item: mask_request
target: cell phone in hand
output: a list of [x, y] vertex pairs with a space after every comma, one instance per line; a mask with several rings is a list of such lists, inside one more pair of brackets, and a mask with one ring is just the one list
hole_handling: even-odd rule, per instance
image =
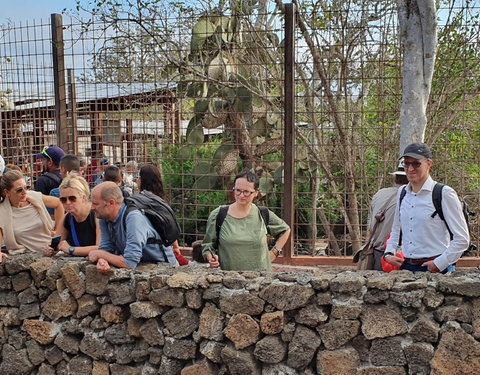
[[56, 251], [61, 239], [61, 238], [60, 234], [59, 236], [52, 237], [51, 243], [50, 246], [51, 247]]

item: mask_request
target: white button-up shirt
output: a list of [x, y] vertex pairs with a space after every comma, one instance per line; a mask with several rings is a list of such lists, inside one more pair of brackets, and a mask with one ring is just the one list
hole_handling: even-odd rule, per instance
[[403, 188], [399, 188], [397, 195], [397, 204], [390, 238], [387, 242], [386, 253], [396, 253], [401, 228], [402, 236], [402, 248], [405, 258], [426, 258], [439, 255], [434, 261], [435, 265], [441, 271], [457, 261], [468, 247], [470, 239], [467, 224], [463, 215], [461, 204], [456, 193], [452, 188], [445, 186], [442, 191], [442, 207], [445, 219], [453, 235], [453, 239], [450, 242], [450, 235], [445, 224], [437, 214], [432, 218], [431, 216], [435, 210], [432, 199], [433, 188], [436, 182], [429, 176], [418, 193], [412, 191], [410, 183], [406, 187], [406, 194], [402, 201], [400, 211], [398, 201]]

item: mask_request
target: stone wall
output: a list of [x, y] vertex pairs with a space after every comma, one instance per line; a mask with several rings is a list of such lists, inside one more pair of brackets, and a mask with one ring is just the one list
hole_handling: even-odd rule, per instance
[[405, 272], [381, 274], [374, 271], [358, 272], [279, 273], [229, 272], [190, 267], [144, 266], [136, 271], [114, 270], [107, 275], [99, 274], [95, 267], [81, 258], [64, 258], [57, 260], [26, 254], [10, 258], [0, 265], [0, 375], [42, 374], [114, 374], [343, 374], [379, 375], [412, 374], [480, 374], [480, 275], [477, 271], [459, 272], [449, 276], [427, 274], [415, 275]]

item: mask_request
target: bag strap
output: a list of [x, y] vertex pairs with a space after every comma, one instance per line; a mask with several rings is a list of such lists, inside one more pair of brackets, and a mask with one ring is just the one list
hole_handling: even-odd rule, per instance
[[[398, 206], [398, 210], [400, 213], [401, 204], [406, 194], [406, 187], [405, 185], [402, 189], [399, 199]], [[402, 234], [401, 225], [400, 227], [400, 231], [399, 236], [398, 247], [401, 247], [402, 239]]]
[[70, 230], [72, 235], [73, 241], [75, 246], [79, 247], [81, 246], [78, 239], [76, 232], [76, 228], [75, 230], [73, 215], [70, 214]]
[[370, 235], [366, 243], [366, 245], [370, 243], [374, 235], [379, 224], [383, 219], [385, 213], [389, 205], [396, 195], [396, 193], [395, 193], [388, 199], [380, 211], [375, 216], [375, 223], [370, 233]]

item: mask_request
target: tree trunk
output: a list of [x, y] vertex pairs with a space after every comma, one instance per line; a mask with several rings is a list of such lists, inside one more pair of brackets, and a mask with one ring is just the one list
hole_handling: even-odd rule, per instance
[[415, 142], [423, 142], [426, 126], [426, 108], [431, 88], [435, 60], [437, 40], [437, 32], [436, 9], [434, 0], [397, 0], [400, 29], [400, 35], [404, 51], [403, 86], [403, 94], [400, 118], [400, 156], [408, 144]]

